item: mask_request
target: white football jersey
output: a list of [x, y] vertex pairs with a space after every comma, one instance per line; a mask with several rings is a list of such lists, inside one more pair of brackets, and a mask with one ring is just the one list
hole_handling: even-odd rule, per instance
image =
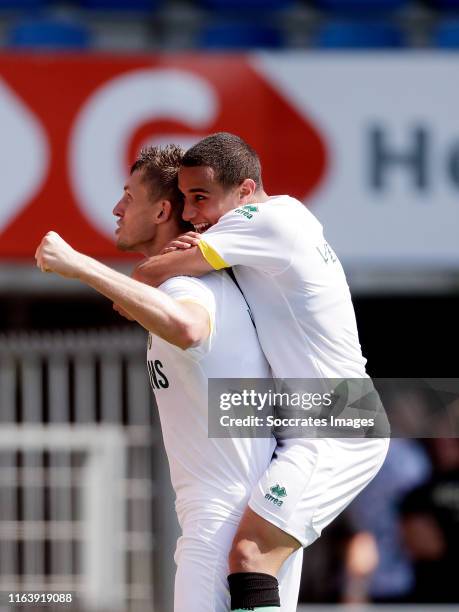
[[354, 311], [348, 285], [341, 265], [336, 255], [324, 238], [321, 224], [301, 202], [288, 196], [276, 196], [263, 203], [245, 205], [226, 213], [217, 223], [204, 233], [200, 242], [200, 248], [207, 261], [216, 269], [232, 266], [239, 284], [251, 308], [262, 348], [277, 378], [365, 378], [365, 360], [361, 353]]
[[[270, 378], [270, 370], [259, 344], [247, 305], [240, 291], [226, 272], [214, 272], [199, 279], [188, 277], [174, 277], [162, 284], [160, 289], [176, 300], [195, 302], [203, 306], [209, 313], [211, 329], [208, 339], [200, 346], [183, 350], [151, 334], [148, 339], [148, 370], [158, 407], [165, 447], [168, 457], [172, 483], [176, 493], [176, 508], [180, 524], [193, 517], [226, 518], [232, 515], [239, 518], [245, 508], [251, 492], [270, 462], [276, 443], [274, 438], [248, 439], [224, 438], [208, 438], [208, 378]], [[219, 406], [209, 406], [209, 410], [219, 410]]]

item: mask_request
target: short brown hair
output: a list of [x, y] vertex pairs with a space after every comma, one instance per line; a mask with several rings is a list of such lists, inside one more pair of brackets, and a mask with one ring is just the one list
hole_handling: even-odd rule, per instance
[[181, 221], [183, 211], [184, 201], [183, 196], [179, 190], [178, 185], [178, 171], [185, 151], [179, 146], [173, 144], [169, 144], [164, 146], [150, 146], [142, 149], [139, 156], [131, 167], [130, 174], [132, 174], [136, 171], [142, 171], [142, 182], [147, 185], [152, 201], [156, 201], [160, 199], [166, 199], [170, 201], [172, 206], [173, 215]]
[[238, 136], [230, 133], [220, 132], [208, 136], [189, 149], [183, 157], [181, 164], [186, 167], [207, 166], [214, 170], [217, 180], [223, 187], [230, 188], [241, 184], [245, 179], [250, 178], [256, 183], [257, 189], [262, 189], [261, 166], [258, 155], [254, 149]]

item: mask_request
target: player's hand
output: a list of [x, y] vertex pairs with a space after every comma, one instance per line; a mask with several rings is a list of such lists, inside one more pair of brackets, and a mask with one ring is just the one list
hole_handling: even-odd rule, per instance
[[130, 316], [122, 307], [115, 303], [113, 303], [113, 310], [114, 310], [123, 317], [130, 321], [134, 321], [135, 319]]
[[182, 249], [187, 249], [194, 246], [198, 246], [201, 236], [199, 233], [193, 231], [189, 231], [170, 242], [164, 247], [160, 253], [160, 255], [177, 250]]
[[43, 238], [35, 253], [36, 265], [40, 268], [42, 272], [53, 272], [68, 278], [76, 278], [82, 265], [83, 255], [76, 251], [55, 232], [50, 230]]

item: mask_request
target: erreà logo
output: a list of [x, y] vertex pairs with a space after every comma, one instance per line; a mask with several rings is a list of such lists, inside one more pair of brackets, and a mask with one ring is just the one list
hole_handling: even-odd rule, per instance
[[270, 490], [272, 494], [277, 496], [278, 497], [286, 497], [287, 495], [287, 493], [285, 487], [280, 487], [279, 484], [276, 484], [276, 485], [270, 488]]
[[256, 205], [247, 204], [243, 206], [235, 209], [235, 212], [242, 215], [248, 219], [252, 219], [253, 215], [252, 213], [255, 213], [260, 211]]
[[283, 500], [278, 498], [286, 497], [287, 493], [286, 489], [277, 484], [269, 488], [271, 493], [265, 493], [265, 499], [266, 499], [274, 504], [279, 507], [283, 505]]
[[257, 206], [256, 205], [248, 204], [241, 207], [241, 208], [248, 211], [249, 212], [253, 213], [255, 212], [259, 212], [259, 210]]

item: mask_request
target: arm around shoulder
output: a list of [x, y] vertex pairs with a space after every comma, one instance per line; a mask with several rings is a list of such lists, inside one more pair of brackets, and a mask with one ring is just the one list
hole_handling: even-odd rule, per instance
[[167, 280], [173, 277], [182, 275], [198, 277], [203, 275], [213, 270], [213, 268], [206, 260], [198, 247], [192, 247], [185, 250], [179, 250], [162, 255], [151, 257], [140, 262], [134, 270], [133, 277], [136, 280], [151, 286], [158, 286]]

